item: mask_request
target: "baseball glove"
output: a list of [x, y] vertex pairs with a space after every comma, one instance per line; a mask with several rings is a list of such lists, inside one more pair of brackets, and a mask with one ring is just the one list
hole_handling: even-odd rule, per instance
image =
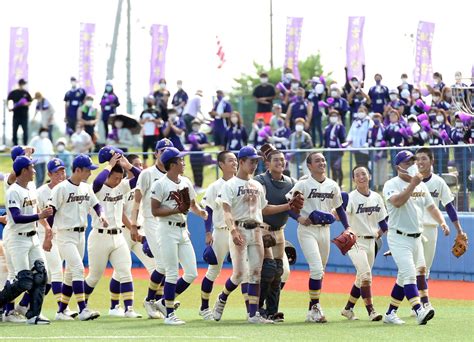
[[267, 235], [263, 235], [262, 237], [264, 248], [268, 248], [272, 247], [276, 245], [276, 239], [270, 234], [265, 234]]
[[332, 241], [340, 250], [343, 255], [345, 255], [352, 247], [356, 242], [357, 238], [355, 234], [351, 232], [345, 231], [344, 232], [334, 239]]
[[142, 238], [142, 250], [144, 253], [146, 255], [151, 258], [153, 258], [154, 257], [152, 252], [147, 241], [146, 237], [144, 235]]
[[187, 187], [180, 190], [171, 193], [173, 198], [176, 202], [177, 203], [177, 207], [181, 213], [186, 214], [189, 210], [191, 203], [189, 192], [189, 187], [188, 189]]
[[296, 263], [297, 258], [297, 254], [296, 249], [292, 243], [286, 240], [285, 243], [285, 254], [286, 254], [288, 259], [289, 265], [292, 265]]
[[466, 234], [462, 233], [463, 234], [458, 234], [455, 239], [452, 249], [452, 252], [454, 256], [458, 258], [462, 256], [466, 251], [468, 247], [468, 238]]
[[302, 193], [298, 191], [295, 191], [293, 194], [293, 198], [289, 201], [290, 209], [291, 210], [297, 214], [299, 214], [301, 209], [303, 208], [304, 202], [304, 197]]

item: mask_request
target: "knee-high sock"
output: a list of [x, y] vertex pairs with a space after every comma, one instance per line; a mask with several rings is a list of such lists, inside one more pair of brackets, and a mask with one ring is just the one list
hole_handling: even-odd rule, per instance
[[57, 302], [59, 303], [61, 300], [61, 294], [62, 282], [52, 282], [51, 284], [51, 288], [52, 292], [55, 297]]
[[345, 307], [346, 310], [348, 310], [354, 307], [358, 299], [360, 298], [361, 294], [361, 289], [354, 284], [353, 285], [351, 289], [349, 298], [347, 303]]
[[254, 317], [258, 308], [259, 297], [258, 295], [260, 284], [248, 284], [248, 303], [249, 301], [248, 309], [249, 317]]
[[89, 297], [93, 291], [94, 289], [94, 287], [89, 286], [87, 282], [84, 279], [84, 287], [85, 301], [86, 305], [87, 305]]
[[190, 283], [186, 282], [183, 278], [179, 278], [177, 282], [175, 292], [175, 297], [179, 295], [185, 291], [190, 285]]
[[124, 302], [125, 311], [129, 311], [128, 310], [133, 308], [134, 297], [134, 293], [133, 282], [127, 282], [125, 283], [121, 283], [120, 286], [120, 291], [122, 295]]
[[146, 301], [156, 300], [156, 294], [164, 277], [164, 275], [155, 270], [151, 273], [149, 285], [148, 292], [146, 299]]
[[204, 310], [208, 308], [209, 308], [209, 301], [210, 295], [212, 291], [214, 282], [210, 280], [206, 277], [204, 277], [202, 282], [201, 289], [201, 306], [200, 310]]
[[111, 278], [109, 286], [110, 295], [111, 299], [111, 303], [110, 307], [111, 309], [115, 309], [115, 307], [119, 305], [120, 294], [121, 290], [121, 286], [120, 282], [113, 278]]
[[319, 301], [322, 285], [322, 279], [318, 279], [318, 280], [310, 278], [309, 281], [309, 293], [310, 299], [309, 306], [309, 310], [311, 310], [312, 306], [318, 303], [319, 303]]
[[164, 285], [166, 280], [166, 276], [164, 275], [158, 288], [155, 294], [155, 300], [159, 300], [163, 298], [164, 292]]
[[73, 293], [73, 289], [72, 286], [68, 285], [67, 285], [63, 283], [61, 292], [61, 301], [58, 306], [58, 312], [63, 312], [67, 307], [69, 303], [71, 297]]
[[415, 278], [417, 278], [417, 287], [419, 291], [421, 303], [424, 304], [430, 303], [429, 302], [428, 289], [428, 285], [426, 277], [426, 275], [419, 275]]
[[167, 313], [167, 317], [172, 313], [174, 312], [174, 304], [176, 288], [176, 284], [165, 282], [164, 287], [164, 299]]
[[389, 307], [387, 311], [387, 315], [391, 313], [393, 311], [397, 311], [399, 306], [403, 300], [405, 293], [404, 288], [395, 283], [391, 293], [391, 301]]
[[361, 297], [363, 298], [366, 308], [367, 311], [369, 315], [374, 310], [373, 307], [372, 300], [371, 285], [363, 284], [360, 289], [361, 293]]
[[412, 307], [412, 309], [416, 311], [421, 307], [419, 293], [416, 284], [406, 284], [408, 285], [404, 285], [405, 296], [410, 303]]
[[83, 310], [86, 306], [85, 291], [84, 286], [85, 288], [85, 281], [80, 280], [82, 281], [73, 281], [72, 284], [72, 288], [75, 295], [80, 312], [84, 311]]
[[237, 287], [239, 285], [234, 284], [231, 280], [230, 277], [226, 282], [223, 290], [219, 296], [219, 298], [221, 301], [226, 302], [228, 297], [232, 291], [234, 291]]
[[247, 313], [249, 313], [249, 284], [247, 283], [242, 283], [241, 286], [241, 292], [244, 298], [245, 303], [246, 307]]
[[45, 296], [48, 294], [52, 287], [52, 285], [48, 283], [45, 285]]

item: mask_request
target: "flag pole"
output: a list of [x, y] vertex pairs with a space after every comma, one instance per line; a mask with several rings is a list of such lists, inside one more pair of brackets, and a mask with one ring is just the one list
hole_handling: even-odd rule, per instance
[[273, 0], [270, 0], [270, 67], [273, 71], [274, 66], [273, 59]]

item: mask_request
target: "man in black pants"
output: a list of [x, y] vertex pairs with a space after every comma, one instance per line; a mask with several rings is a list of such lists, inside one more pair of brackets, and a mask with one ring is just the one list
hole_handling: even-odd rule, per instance
[[28, 110], [30, 105], [32, 101], [32, 97], [26, 89], [25, 90], [27, 82], [23, 79], [18, 80], [18, 88], [10, 92], [8, 96], [7, 100], [13, 102], [12, 106], [9, 105], [9, 111], [13, 111], [13, 118], [12, 145], [18, 145], [17, 132], [20, 124], [23, 130], [23, 144], [27, 146], [28, 136]]

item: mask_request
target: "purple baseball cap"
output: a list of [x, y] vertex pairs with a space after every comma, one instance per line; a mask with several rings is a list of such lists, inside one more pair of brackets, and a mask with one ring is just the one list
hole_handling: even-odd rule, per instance
[[160, 159], [163, 164], [165, 164], [170, 160], [174, 158], [179, 158], [184, 156], [186, 154], [184, 153], [179, 151], [177, 148], [173, 147], [168, 147], [170, 148], [166, 148], [162, 153], [160, 157]]
[[58, 158], [53, 158], [55, 159], [50, 160], [47, 165], [47, 168], [50, 173], [53, 173], [57, 171], [62, 168], [63, 169], [65, 169], [65, 165], [63, 161], [62, 160]]
[[155, 150], [156, 151], [158, 151], [162, 149], [167, 148], [174, 147], [174, 144], [169, 139], [165, 138], [160, 140], [156, 143]]
[[25, 155], [25, 151], [23, 147], [18, 145], [16, 146], [14, 146], [11, 150], [11, 157], [13, 161], [19, 156], [21, 156]]
[[91, 159], [88, 155], [84, 154], [80, 154], [74, 158], [73, 163], [73, 170], [77, 168], [86, 168], [90, 170], [94, 170], [98, 168], [98, 165], [94, 165]]
[[13, 164], [13, 169], [16, 175], [20, 173], [22, 169], [26, 168], [30, 165], [35, 164], [37, 161], [37, 159], [32, 159], [26, 156], [18, 156], [15, 160]]
[[400, 163], [409, 161], [410, 160], [414, 160], [415, 158], [415, 157], [412, 152], [411, 152], [407, 150], [403, 150], [399, 152], [398, 152], [395, 158], [395, 165], [399, 165]]
[[258, 159], [263, 157], [259, 155], [256, 149], [252, 146], [245, 146], [241, 148], [238, 154], [238, 159], [244, 158], [245, 157], [251, 159]]
[[118, 153], [119, 154], [124, 155], [124, 152], [120, 149], [116, 147], [108, 145], [103, 147], [99, 150], [98, 157], [99, 163], [104, 163], [110, 161], [114, 154]]

